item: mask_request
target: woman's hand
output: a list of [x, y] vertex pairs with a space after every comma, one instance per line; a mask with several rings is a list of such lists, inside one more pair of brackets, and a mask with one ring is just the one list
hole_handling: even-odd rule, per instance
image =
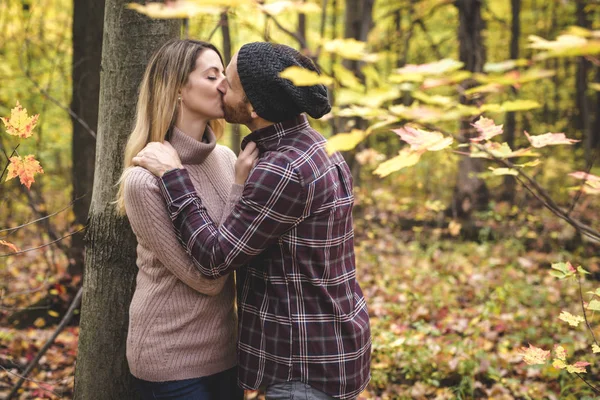
[[175, 149], [171, 146], [169, 142], [165, 141], [164, 143], [156, 142], [150, 142], [131, 160], [134, 165], [143, 167], [158, 177], [161, 177], [167, 171], [178, 168], [183, 168], [179, 157]]
[[241, 153], [239, 154], [235, 164], [235, 183], [240, 185], [244, 185], [251, 171], [255, 164], [259, 154], [258, 148], [254, 142], [249, 142]]

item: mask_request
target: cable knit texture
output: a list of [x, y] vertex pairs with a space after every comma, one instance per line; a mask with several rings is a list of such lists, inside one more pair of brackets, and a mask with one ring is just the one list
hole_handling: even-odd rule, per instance
[[[130, 308], [130, 318], [126, 352], [131, 373], [140, 379], [157, 382], [187, 379], [211, 375], [233, 367], [236, 362], [236, 316], [234, 308], [235, 291], [233, 274], [214, 280], [202, 276], [177, 239], [155, 176], [142, 168], [136, 167], [131, 169], [126, 178], [124, 195], [126, 212], [138, 242], [137, 251], [137, 262], [138, 270], [136, 287]], [[201, 196], [212, 219], [218, 221], [225, 217], [241, 195], [243, 187], [234, 183], [235, 154], [225, 146], [217, 145], [214, 134], [207, 128], [207, 143], [197, 141], [175, 128], [170, 142], [177, 151], [185, 168], [189, 172], [196, 190]]]

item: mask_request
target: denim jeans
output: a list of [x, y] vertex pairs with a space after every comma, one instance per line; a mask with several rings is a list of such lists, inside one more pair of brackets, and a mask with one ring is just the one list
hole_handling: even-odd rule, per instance
[[335, 400], [334, 398], [318, 390], [313, 388], [309, 385], [299, 381], [289, 381], [287, 382], [279, 383], [268, 386], [266, 390], [266, 400]]
[[157, 399], [164, 400], [243, 400], [244, 394], [243, 390], [238, 387], [237, 382], [237, 367], [209, 376], [176, 381], [156, 382], [152, 382], [136, 379], [138, 391], [143, 400], [153, 400]]

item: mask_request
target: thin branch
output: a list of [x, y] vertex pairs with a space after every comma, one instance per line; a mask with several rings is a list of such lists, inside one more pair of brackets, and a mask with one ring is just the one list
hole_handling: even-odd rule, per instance
[[29, 222], [12, 228], [0, 229], [0, 233], [11, 232], [1, 237], [3, 238], [7, 237], [16, 231], [22, 228], [40, 221], [44, 220], [61, 213], [66, 210], [72, 207], [75, 202], [87, 196], [87, 192], [85, 194], [77, 198], [72, 201], [66, 206], [58, 211]]
[[595, 393], [600, 394], [600, 389], [596, 387], [591, 384], [579, 373], [575, 373], [578, 377], [592, 389]]
[[437, 45], [434, 41], [426, 27], [424, 21], [421, 19], [419, 19], [414, 22], [416, 23], [420, 26], [422, 30], [429, 42], [431, 47], [435, 53], [438, 59], [442, 59], [444, 57], [443, 56]]
[[2, 173], [1, 175], [0, 173], [0, 181], [2, 181], [2, 179], [7, 170], [9, 165], [10, 165], [10, 158], [14, 156], [17, 151], [17, 150], [20, 145], [21, 144], [17, 144], [17, 145], [13, 150], [13, 151], [9, 157], [7, 153], [6, 153], [3, 147], [2, 146], [2, 151], [5, 156], [6, 157], [8, 162], [7, 163]]
[[577, 278], [578, 282], [581, 305], [582, 310], [585, 322], [588, 329], [591, 334], [594, 341], [597, 346], [599, 346], [599, 344], [596, 338], [593, 330], [589, 323], [586, 313], [584, 302], [583, 294], [582, 290], [581, 279], [579, 274], [577, 274]]
[[[62, 398], [62, 396], [58, 393], [50, 389], [48, 389], [44, 386], [48, 384], [47, 383], [31, 379], [26, 379], [26, 380], [34, 383], [38, 385], [39, 388], [56, 396], [60, 398]], [[24, 380], [26, 378], [21, 375], [15, 373], [0, 365], [1, 370], [2, 369], [9, 374], [10, 374]], [[11, 397], [6, 397], [5, 400], [10, 400]], [[11, 394], [8, 395], [11, 396]]]
[[72, 232], [71, 232], [51, 242], [36, 247], [23, 250], [16, 252], [10, 253], [0, 254], [0, 258], [8, 257], [22, 254], [35, 250], [49, 246], [58, 242], [65, 238], [69, 237], [86, 229], [86, 227], [84, 227], [76, 231]]
[[297, 33], [290, 31], [283, 27], [275, 17], [269, 13], [263, 10], [263, 12], [267, 17], [267, 19], [271, 19], [275, 24], [278, 28], [293, 38], [299, 43], [301, 48], [307, 48], [306, 40], [297, 34]]
[[26, 379], [27, 376], [36, 365], [53, 343], [63, 329], [67, 326], [74, 314], [75, 309], [79, 306], [82, 297], [83, 289], [82, 286], [78, 291], [67, 312], [51, 337], [41, 349], [33, 360], [29, 364], [17, 383], [8, 395], [7, 400], [10, 400], [18, 391]]

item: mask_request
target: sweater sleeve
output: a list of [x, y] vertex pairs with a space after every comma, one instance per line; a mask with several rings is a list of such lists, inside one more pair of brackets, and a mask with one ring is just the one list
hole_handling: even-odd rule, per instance
[[206, 295], [216, 295], [221, 291], [228, 277], [226, 276], [216, 279], [208, 278], [204, 276], [195, 268], [193, 260], [189, 257], [179, 243], [171, 222], [164, 200], [160, 192], [157, 179], [152, 175], [141, 168], [133, 168], [127, 177], [125, 182], [124, 195], [126, 212], [131, 225], [139, 243], [153, 252], [163, 265], [180, 280], [191, 288]]

